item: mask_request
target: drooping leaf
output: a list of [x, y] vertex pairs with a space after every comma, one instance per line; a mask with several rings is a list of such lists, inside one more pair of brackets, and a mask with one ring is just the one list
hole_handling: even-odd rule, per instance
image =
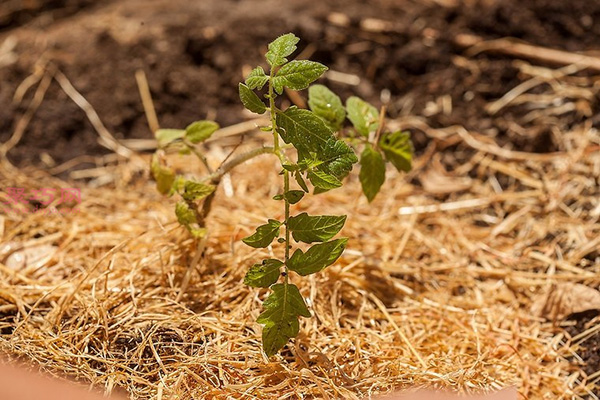
[[300, 190], [291, 190], [285, 193], [284, 193], [283, 197], [291, 204], [295, 204], [299, 202], [303, 197], [304, 196], [304, 192]]
[[338, 259], [343, 252], [349, 238], [341, 238], [332, 241], [314, 245], [304, 253], [301, 249], [297, 249], [287, 263], [289, 269], [303, 276], [315, 273], [320, 271], [332, 264]]
[[262, 225], [257, 228], [255, 233], [250, 236], [243, 239], [242, 240], [245, 244], [251, 247], [258, 248], [263, 248], [268, 247], [271, 243], [279, 234], [280, 230], [281, 222], [271, 219], [269, 219], [267, 224]]
[[266, 58], [271, 67], [275, 67], [283, 65], [287, 62], [287, 57], [293, 53], [297, 49], [296, 44], [301, 40], [292, 33], [288, 33], [281, 36], [276, 39], [268, 45], [268, 51], [266, 54]]
[[204, 141], [211, 137], [213, 133], [219, 129], [219, 125], [213, 121], [202, 120], [204, 121], [197, 121], [191, 124], [186, 128], [185, 133], [185, 138], [192, 143], [196, 144]]
[[310, 86], [308, 93], [308, 103], [310, 108], [315, 114], [323, 119], [332, 131], [336, 132], [341, 129], [344, 120], [346, 116], [346, 112], [341, 100], [338, 96], [325, 86], [319, 84]]
[[292, 338], [296, 337], [299, 331], [299, 316], [307, 317], [311, 316], [302, 296], [296, 286], [291, 284], [277, 284], [270, 287], [273, 291], [263, 304], [265, 311], [258, 316], [257, 322], [263, 325], [262, 338], [263, 349], [266, 355], [270, 357], [275, 354]]
[[395, 166], [398, 171], [403, 171], [407, 172], [411, 170], [411, 166], [413, 150], [413, 146], [410, 138], [410, 134], [406, 132], [399, 131], [387, 134], [382, 137], [379, 143], [380, 147], [383, 151], [387, 160], [391, 162]]
[[170, 194], [173, 184], [175, 180], [175, 172], [171, 168], [164, 166], [160, 164], [159, 156], [155, 153], [152, 158], [151, 165], [151, 171], [152, 175], [156, 182], [157, 186], [157, 190], [163, 195]]
[[379, 114], [376, 108], [367, 102], [355, 96], [353, 96], [347, 99], [346, 106], [348, 117], [357, 131], [363, 136], [368, 137], [370, 132], [376, 131], [378, 126]]
[[155, 137], [157, 141], [157, 148], [163, 148], [172, 142], [181, 139], [185, 136], [186, 132], [185, 130], [177, 129], [160, 129], [155, 132]]
[[284, 263], [275, 259], [266, 259], [260, 264], [254, 264], [249, 270], [245, 276], [244, 280], [244, 284], [253, 287], [261, 287], [266, 288], [277, 282], [280, 274], [280, 268]]
[[278, 112], [276, 118], [279, 133], [285, 143], [291, 143], [300, 151], [320, 153], [330, 139], [334, 137], [331, 131], [326, 125], [323, 120], [310, 111], [292, 106], [284, 112]]
[[304, 179], [299, 171], [298, 171], [294, 173], [294, 177], [299, 186], [303, 189], [304, 192], [308, 193], [309, 191], [308, 187]]
[[305, 243], [322, 242], [329, 240], [335, 236], [342, 228], [346, 220], [346, 216], [331, 216], [327, 215], [317, 216], [310, 216], [306, 213], [301, 213], [299, 215], [289, 218], [288, 227], [291, 231], [294, 239]]
[[215, 186], [195, 181], [187, 180], [183, 186], [183, 191], [182, 196], [185, 200], [189, 202], [199, 200], [204, 198], [214, 192]]
[[359, 176], [363, 191], [369, 202], [373, 200], [379, 191], [385, 180], [385, 163], [380, 153], [371, 146], [367, 145], [361, 155], [361, 161], [360, 159], [361, 168]]
[[258, 96], [247, 86], [242, 83], [239, 83], [239, 96], [245, 108], [253, 112], [258, 114], [262, 114], [266, 112], [266, 106]]
[[262, 89], [265, 84], [267, 83], [269, 78], [261, 66], [257, 66], [259, 67], [254, 68], [248, 76], [245, 81], [245, 82], [249, 89], [253, 90], [256, 89]]
[[198, 214], [196, 209], [190, 206], [187, 202], [183, 201], [179, 201], [176, 205], [175, 212], [179, 223], [187, 228], [187, 229], [194, 237], [198, 239], [203, 238], [206, 234], [206, 228], [202, 227], [198, 225], [197, 220]]
[[284, 86], [294, 90], [299, 90], [306, 89], [310, 84], [321, 76], [328, 68], [322, 64], [313, 61], [305, 60], [294, 60], [282, 66], [273, 79], [273, 87], [278, 94], [282, 94]]

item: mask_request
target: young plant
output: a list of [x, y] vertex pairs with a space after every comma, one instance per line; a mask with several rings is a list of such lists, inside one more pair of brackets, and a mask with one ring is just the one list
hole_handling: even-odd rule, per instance
[[[327, 67], [317, 62], [305, 60], [287, 60], [295, 51], [299, 39], [291, 33], [279, 37], [269, 44], [266, 58], [269, 68], [267, 73], [261, 66], [256, 67], [239, 87], [239, 97], [247, 109], [258, 114], [270, 114], [270, 125], [260, 129], [272, 134], [273, 146], [255, 149], [240, 155], [213, 171], [196, 145], [211, 136], [219, 127], [210, 121], [196, 122], [184, 130], [161, 130], [156, 133], [160, 151], [153, 157], [152, 172], [160, 192], [168, 195], [179, 194], [182, 198], [175, 207], [178, 219], [196, 238], [202, 238], [206, 233], [204, 222], [221, 177], [235, 167], [255, 156], [268, 153], [277, 157], [281, 163], [282, 191], [273, 198], [282, 202], [284, 220], [268, 219], [265, 224], [258, 226], [253, 234], [243, 239], [245, 244], [254, 248], [267, 248], [276, 241], [282, 248], [279, 257], [266, 259], [250, 267], [243, 280], [246, 285], [257, 288], [268, 288], [271, 292], [263, 304], [264, 310], [256, 321], [263, 326], [262, 335], [263, 349], [267, 356], [273, 356], [291, 339], [296, 337], [299, 331], [299, 318], [312, 316], [298, 288], [293, 282], [302, 277], [319, 272], [334, 263], [344, 251], [349, 238], [334, 238], [344, 226], [347, 216], [298, 214], [292, 215], [290, 206], [302, 200], [309, 191], [309, 182], [315, 195], [343, 186], [342, 182], [358, 161], [353, 146], [362, 146], [360, 180], [363, 191], [369, 202], [374, 199], [385, 179], [385, 162], [390, 161], [399, 171], [408, 171], [411, 165], [412, 147], [408, 134], [400, 132], [383, 132], [383, 113], [357, 97], [350, 97], [344, 107], [340, 98], [323, 85], [310, 85], [326, 71]], [[173, 170], [164, 164], [164, 152], [168, 150], [195, 154], [203, 163], [210, 174], [201, 181], [191, 180], [176, 175]], [[286, 90], [308, 89], [310, 111], [293, 106], [283, 109], [275, 101]], [[343, 132], [343, 125], [347, 115], [355, 129]], [[312, 246], [304, 250], [294, 247], [296, 241]], [[256, 92], [266, 87], [265, 102]]]

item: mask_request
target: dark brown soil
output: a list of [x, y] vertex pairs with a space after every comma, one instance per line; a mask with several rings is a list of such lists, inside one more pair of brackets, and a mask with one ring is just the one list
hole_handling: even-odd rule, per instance
[[[589, 376], [600, 371], [600, 332], [597, 332], [588, 338], [581, 344], [582, 348], [578, 353], [578, 354], [584, 362], [583, 371]], [[568, 321], [575, 324], [567, 327], [566, 330], [572, 337], [586, 331], [599, 323], [600, 311], [596, 310], [590, 310], [590, 311], [574, 314], [568, 317]], [[594, 393], [597, 395], [600, 393]]]
[[[27, 104], [15, 105], [11, 99], [15, 89], [30, 73], [42, 55], [53, 60], [96, 110], [107, 128], [119, 138], [150, 138], [134, 77], [137, 68], [146, 70], [162, 127], [181, 127], [194, 120], [209, 116], [226, 125], [243, 119], [235, 85], [242, 79], [242, 67], [261, 63], [265, 44], [281, 32], [292, 31], [301, 36], [304, 45], [314, 44], [312, 58], [325, 63], [335, 70], [361, 76], [361, 85], [353, 86], [332, 82], [325, 82], [344, 96], [358, 94], [378, 104], [381, 90], [388, 89], [392, 95], [388, 113], [394, 118], [408, 102], [414, 103], [411, 114], [423, 115], [426, 104], [443, 95], [451, 95], [453, 108], [451, 115], [439, 114], [427, 118], [432, 127], [443, 127], [459, 123], [474, 131], [501, 137], [512, 146], [524, 150], [543, 152], [555, 150], [549, 127], [536, 127], [526, 138], [510, 130], [508, 122], [520, 120], [527, 111], [512, 106], [491, 117], [483, 108], [488, 101], [498, 98], [522, 81], [512, 59], [483, 55], [477, 57], [480, 70], [475, 73], [452, 62], [464, 50], [453, 45], [452, 39], [459, 33], [474, 33], [489, 38], [512, 36], [535, 44], [573, 51], [593, 50], [600, 42], [600, 24], [588, 23], [600, 19], [600, 3], [579, 0], [567, 3], [551, 0], [474, 1], [470, 6], [443, 7], [430, 2], [380, 0], [372, 2], [327, 0], [315, 3], [308, 0], [276, 1], [207, 1], [191, 3], [181, 0], [91, 2], [87, 0], [58, 0], [49, 2], [32, 2], [28, 9], [19, 2], [0, 4], [2, 39], [11, 35], [18, 40], [16, 51], [20, 56], [17, 62], [0, 70], [0, 141], [6, 140]], [[97, 135], [85, 116], [54, 81], [20, 145], [9, 154], [15, 163], [39, 163], [40, 152], [46, 152], [59, 163], [81, 154], [97, 154], [105, 151], [97, 143]], [[368, 16], [392, 22], [399, 28], [395, 33], [380, 34], [368, 33], [358, 26]], [[326, 21], [331, 12], [345, 13], [351, 20], [349, 27], [340, 27]], [[561, 124], [566, 127], [581, 121], [582, 116], [573, 112], [562, 116]], [[435, 29], [442, 34], [435, 40], [424, 40], [425, 29]], [[418, 149], [426, 144], [426, 136], [413, 132]], [[522, 122], [523, 129], [531, 128], [532, 122]], [[593, 110], [599, 110], [597, 98]]]

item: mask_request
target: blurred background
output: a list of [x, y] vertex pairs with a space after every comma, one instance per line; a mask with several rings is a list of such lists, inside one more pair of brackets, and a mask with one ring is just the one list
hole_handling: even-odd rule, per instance
[[[252, 65], [261, 64], [266, 44], [279, 34], [291, 31], [303, 39], [297, 55], [322, 62], [331, 68], [324, 82], [344, 98], [354, 93], [378, 105], [387, 104], [389, 117], [409, 116], [423, 119], [428, 127], [436, 129], [458, 124], [522, 151], [549, 152], [560, 150], [561, 144], [552, 129], [568, 129], [587, 118], [599, 125], [597, 92], [560, 110], [561, 120], [542, 124], [530, 115], [531, 109], [520, 104], [490, 112], [487, 105], [529, 77], [518, 60], [530, 58], [507, 50], [507, 45], [476, 47], [481, 41], [508, 38], [538, 46], [572, 52], [597, 52], [600, 48], [600, 2], [584, 0], [411, 0], [343, 1], [207, 0], [190, 2], [186, 0], [4, 0], [0, 5], [0, 143], [11, 137], [18, 119], [25, 113], [44, 74], [65, 74], [61, 84], [52, 80], [42, 95], [42, 99], [19, 144], [9, 152], [9, 159], [19, 165], [55, 166], [82, 154], [95, 155], [109, 151], [98, 144], [98, 134], [83, 109], [64, 92], [70, 84], [89, 102], [106, 128], [118, 139], [151, 138], [135, 79], [136, 70], [145, 71], [161, 126], [180, 128], [195, 120], [212, 117], [224, 126], [247, 119], [238, 100], [237, 84]], [[418, 152], [429, 143], [422, 121], [405, 120], [402, 127], [411, 130]], [[558, 67], [566, 65], [564, 60], [544, 60], [535, 64]], [[557, 104], [548, 99], [550, 107], [564, 106], [564, 99]], [[541, 84], [533, 93], [543, 94], [546, 88]]]

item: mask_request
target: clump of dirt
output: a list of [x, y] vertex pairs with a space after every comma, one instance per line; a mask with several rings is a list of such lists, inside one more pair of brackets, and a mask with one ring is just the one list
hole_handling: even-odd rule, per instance
[[[578, 354], [584, 362], [583, 370], [588, 376], [600, 371], [600, 332], [598, 331], [591, 335], [581, 343], [581, 348], [578, 352]], [[566, 331], [573, 337], [586, 331], [599, 322], [600, 313], [597, 309], [575, 314], [569, 316], [568, 321], [575, 321], [575, 324], [567, 327]]]

